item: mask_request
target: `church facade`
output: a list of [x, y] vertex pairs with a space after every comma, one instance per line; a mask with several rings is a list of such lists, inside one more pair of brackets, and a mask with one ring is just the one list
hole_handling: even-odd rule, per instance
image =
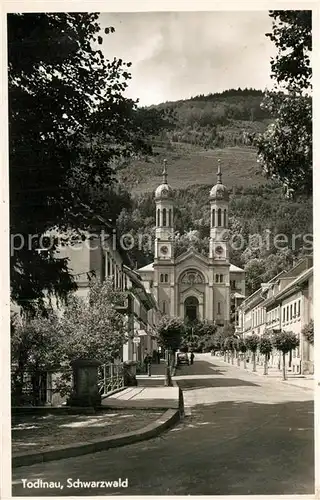
[[229, 263], [229, 250], [226, 235], [228, 227], [229, 194], [227, 189], [222, 183], [220, 165], [218, 169], [217, 184], [211, 188], [208, 198], [211, 216], [209, 253], [207, 257], [199, 253], [193, 247], [178, 257], [174, 257], [174, 193], [167, 180], [167, 170], [165, 161], [162, 182], [155, 191], [156, 217], [154, 262], [143, 267], [138, 270], [146, 288], [153, 293], [160, 309], [165, 315], [176, 316], [192, 321], [196, 319], [209, 321], [221, 326], [228, 323], [237, 298], [244, 298], [245, 292], [245, 275], [243, 270]]

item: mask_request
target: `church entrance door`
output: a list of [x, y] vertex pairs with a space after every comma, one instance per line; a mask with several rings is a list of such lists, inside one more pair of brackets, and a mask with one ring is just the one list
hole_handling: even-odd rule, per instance
[[185, 309], [185, 316], [189, 321], [193, 321], [199, 318], [199, 302], [197, 298], [193, 296], [191, 296], [186, 299], [184, 303]]

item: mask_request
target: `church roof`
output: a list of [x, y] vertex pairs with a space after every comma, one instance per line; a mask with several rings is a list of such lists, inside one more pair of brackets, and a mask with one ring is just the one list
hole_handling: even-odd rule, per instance
[[171, 198], [173, 193], [171, 186], [168, 184], [167, 179], [167, 160], [164, 160], [163, 178], [162, 182], [163, 183], [159, 185], [155, 191], [155, 199], [158, 200]]
[[244, 272], [244, 269], [238, 267], [232, 264], [230, 264], [230, 266], [229, 271], [232, 272]]
[[150, 271], [149, 272], [154, 270], [154, 263], [151, 263], [142, 267], [137, 270], [139, 272], [146, 272]]
[[[151, 263], [142, 267], [137, 270], [139, 272], [152, 272], [154, 269], [154, 263]], [[244, 270], [232, 264], [230, 264], [229, 272], [244, 272]]]
[[211, 201], [222, 200], [228, 201], [229, 199], [229, 193], [227, 187], [222, 184], [222, 180], [221, 179], [222, 177], [220, 165], [220, 160], [218, 160], [219, 162], [217, 177], [217, 184], [213, 186], [211, 190], [210, 191], [210, 199]]

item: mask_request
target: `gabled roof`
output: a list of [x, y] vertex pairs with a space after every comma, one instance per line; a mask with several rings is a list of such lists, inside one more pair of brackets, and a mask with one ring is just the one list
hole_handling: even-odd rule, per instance
[[[208, 259], [204, 256], [196, 251], [188, 250], [188, 251], [180, 255], [176, 260], [176, 262], [181, 262], [179, 261], [184, 260], [189, 257], [194, 256], [198, 257], [207, 264], [208, 264]], [[154, 270], [154, 264], [153, 262], [151, 263], [146, 265], [138, 269], [137, 272], [153, 272]], [[230, 272], [244, 272], [244, 270], [232, 264], [231, 263], [229, 268]]]
[[238, 267], [232, 264], [230, 264], [230, 266], [229, 271], [232, 272], [244, 272], [244, 269]]
[[153, 272], [154, 270], [154, 264], [153, 262], [149, 264], [142, 267], [137, 270], [139, 272]]
[[196, 251], [194, 248], [190, 248], [185, 252], [181, 254], [181, 255], [176, 258], [176, 263], [179, 263], [189, 258], [194, 257], [200, 260], [205, 264], [208, 265], [209, 263], [209, 259], [205, 256]]
[[275, 296], [275, 300], [277, 300], [284, 297], [292, 292], [294, 292], [297, 286], [302, 283], [311, 276], [312, 276], [313, 272], [313, 266], [304, 271], [299, 275], [290, 283], [282, 290]]

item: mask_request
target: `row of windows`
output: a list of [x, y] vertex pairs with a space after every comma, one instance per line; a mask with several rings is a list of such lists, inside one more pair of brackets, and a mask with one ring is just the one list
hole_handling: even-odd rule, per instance
[[253, 311], [252, 312], [252, 327], [254, 327], [263, 323], [264, 323], [265, 319], [265, 310], [261, 308], [258, 309]]
[[157, 225], [158, 227], [163, 226], [172, 227], [172, 209], [168, 209], [164, 208], [162, 210], [158, 209], [157, 212]]
[[[223, 283], [224, 281], [224, 275], [222, 274], [216, 274], [215, 277], [215, 282], [218, 283]], [[163, 283], [168, 283], [168, 274], [160, 274], [160, 282]], [[235, 281], [234, 282], [235, 284]]]
[[301, 314], [301, 311], [300, 300], [294, 302], [294, 303], [283, 307], [282, 312], [282, 322], [286, 322], [290, 321], [295, 318], [299, 318]]
[[127, 287], [127, 277], [122, 271], [121, 267], [107, 254], [103, 254], [102, 261], [102, 267], [101, 272], [103, 277], [113, 278], [113, 283], [114, 287], [123, 290]]
[[278, 321], [280, 318], [280, 308], [278, 307], [273, 309], [267, 313], [267, 323]]
[[[280, 320], [280, 307], [275, 308], [267, 313], [262, 309], [260, 308], [256, 310], [252, 311], [252, 328], [265, 322], [266, 320], [267, 324]], [[282, 320], [284, 323], [293, 320], [291, 319], [299, 318], [301, 314], [300, 300], [293, 303], [282, 308]], [[248, 322], [246, 319], [246, 323]]]
[[168, 283], [168, 274], [160, 274], [160, 281], [161, 283], [165, 282], [163, 283]]
[[211, 214], [211, 227], [217, 227], [215, 226], [222, 227], [227, 227], [227, 211], [225, 208], [222, 212], [222, 209], [219, 208], [217, 211], [214, 209], [212, 209]]

